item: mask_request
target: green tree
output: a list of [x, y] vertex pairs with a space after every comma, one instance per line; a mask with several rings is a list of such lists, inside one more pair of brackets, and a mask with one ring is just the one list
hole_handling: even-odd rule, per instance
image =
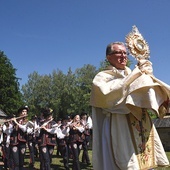
[[38, 72], [34, 72], [28, 76], [28, 81], [24, 86], [23, 84], [22, 89], [23, 97], [25, 102], [28, 106], [30, 110], [30, 116], [34, 114], [39, 115], [41, 110], [41, 108], [46, 107], [50, 107], [51, 105], [51, 85], [51, 76], [49, 75], [39, 75]]
[[76, 84], [75, 89], [76, 89], [74, 94], [76, 95], [75, 100], [76, 102], [72, 104], [76, 106], [74, 107], [77, 107], [77, 110], [79, 113], [84, 110], [85, 111], [89, 113], [91, 112], [90, 102], [90, 98], [92, 83], [92, 81], [95, 75], [97, 74], [98, 70], [95, 69], [97, 68], [89, 64], [85, 65], [82, 68], [76, 69], [75, 73], [76, 77]]
[[70, 67], [69, 69], [66, 75], [65, 75], [62, 88], [60, 92], [60, 102], [59, 111], [60, 117], [62, 117], [67, 114], [71, 114], [71, 113], [76, 111], [74, 107], [72, 105], [75, 101], [74, 95], [75, 91], [75, 75], [72, 71]]
[[29, 80], [26, 84], [22, 86], [22, 90], [24, 98], [24, 100], [30, 108], [31, 113], [40, 113], [40, 108], [45, 107], [49, 107], [54, 110], [54, 117], [62, 117], [67, 114], [78, 113], [79, 113], [83, 110], [89, 111], [90, 112], [89, 106], [90, 94], [91, 90], [92, 80], [97, 72], [95, 67], [91, 65], [85, 65], [85, 66], [81, 68], [76, 70], [74, 74], [71, 69], [70, 67], [66, 75], [61, 71], [59, 70], [55, 71], [55, 69], [52, 74], [46, 75], [40, 75], [36, 72], [34, 72], [28, 76]]
[[65, 106], [64, 108], [66, 107], [66, 103], [63, 103], [63, 99], [61, 98], [67, 98], [67, 96], [64, 96], [64, 92], [65, 80], [66, 75], [60, 70], [54, 70], [51, 76], [52, 80], [51, 85], [52, 83], [51, 92], [51, 99], [50, 97], [51, 103], [51, 107], [54, 111], [55, 117], [60, 117], [65, 111], [61, 108], [64, 106]]
[[22, 91], [24, 98], [25, 102], [26, 102], [30, 109], [30, 115], [34, 114], [39, 115], [41, 110], [41, 108], [48, 107], [52, 109], [53, 109], [54, 117], [58, 117], [61, 113], [65, 111], [67, 100], [63, 100], [68, 97], [68, 95], [65, 91], [64, 85], [65, 86], [66, 85], [65, 81], [66, 77], [67, 76], [62, 73], [63, 72], [59, 70], [55, 71], [55, 69], [52, 74], [46, 75], [39, 75], [38, 72], [34, 72], [28, 76], [28, 82], [24, 85], [22, 87]]
[[16, 70], [13, 66], [10, 61], [4, 53], [3, 51], [0, 51], [0, 109], [1, 109], [8, 114], [15, 114], [19, 107], [21, 107], [23, 103], [22, 101], [22, 97], [19, 87], [18, 79], [19, 80], [16, 76]]

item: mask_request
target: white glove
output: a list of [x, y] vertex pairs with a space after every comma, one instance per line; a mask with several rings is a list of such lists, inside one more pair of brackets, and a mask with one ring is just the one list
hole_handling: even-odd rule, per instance
[[141, 71], [142, 73], [151, 74], [153, 73], [152, 63], [148, 60], [142, 59], [138, 61], [138, 67]]

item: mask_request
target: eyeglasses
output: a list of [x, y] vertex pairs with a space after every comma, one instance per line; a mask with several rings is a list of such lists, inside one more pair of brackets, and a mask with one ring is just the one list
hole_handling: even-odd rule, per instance
[[118, 55], [123, 55], [128, 56], [130, 54], [128, 52], [124, 51], [112, 51], [109, 55], [115, 54]]

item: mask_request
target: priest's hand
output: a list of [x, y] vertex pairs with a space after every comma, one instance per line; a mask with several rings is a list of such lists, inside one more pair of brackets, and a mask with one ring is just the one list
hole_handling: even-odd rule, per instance
[[141, 71], [143, 73], [149, 74], [153, 74], [153, 69], [152, 64], [149, 60], [143, 59], [142, 59], [138, 61], [138, 67]]

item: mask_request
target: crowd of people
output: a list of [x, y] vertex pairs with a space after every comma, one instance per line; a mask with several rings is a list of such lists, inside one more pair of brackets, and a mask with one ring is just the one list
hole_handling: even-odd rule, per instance
[[[27, 106], [19, 108], [17, 117], [8, 117], [5, 121], [1, 126], [0, 133], [1, 131], [0, 141], [2, 153], [2, 157], [4, 164], [4, 169], [15, 170], [24, 170], [25, 156], [28, 147], [29, 155], [29, 165], [30, 169], [35, 169], [35, 157], [39, 157], [40, 166], [40, 170], [50, 170], [55, 147], [57, 147], [57, 155], [61, 156], [63, 160], [63, 165], [66, 170], [72, 169], [73, 170], [80, 170], [80, 161], [88, 165], [91, 165], [88, 152], [89, 144], [92, 132], [92, 120], [90, 116], [85, 112], [78, 114], [67, 116], [62, 117], [64, 118], [59, 118], [55, 121], [53, 117], [53, 113], [52, 109], [48, 108], [42, 108], [40, 116], [32, 116], [30, 120], [28, 120], [28, 114], [29, 110]], [[72, 167], [70, 167], [69, 162], [70, 159], [72, 159]], [[82, 151], [82, 156], [80, 159], [80, 151]]]

